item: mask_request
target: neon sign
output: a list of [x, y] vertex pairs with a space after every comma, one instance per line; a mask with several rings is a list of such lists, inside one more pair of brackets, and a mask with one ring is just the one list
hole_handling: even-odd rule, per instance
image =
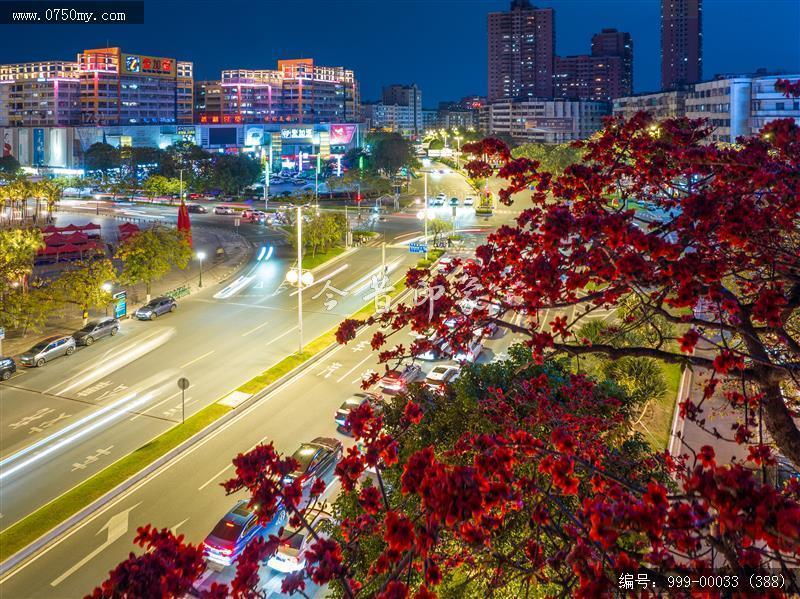
[[293, 128], [289, 129], [281, 129], [281, 135], [282, 139], [307, 139], [313, 137], [313, 129], [309, 128]]

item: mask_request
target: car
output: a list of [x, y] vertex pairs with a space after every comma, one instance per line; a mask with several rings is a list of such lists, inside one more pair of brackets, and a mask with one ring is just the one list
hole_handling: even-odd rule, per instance
[[189, 193], [187, 197], [191, 200], [195, 200], [202, 199], [204, 198], [203, 194], [197, 193]]
[[439, 192], [438, 194], [437, 192], [436, 199], [439, 200], [445, 200], [446, 198], [446, 194], [443, 192]]
[[6, 381], [17, 371], [16, 364], [13, 358], [9, 357], [2, 357], [0, 360], [0, 380]]
[[334, 419], [340, 432], [350, 435], [350, 428], [347, 424], [347, 419], [350, 413], [357, 408], [366, 403], [372, 404], [374, 412], [382, 411], [381, 399], [378, 394], [365, 392], [359, 392], [353, 394], [343, 402], [336, 412]]
[[449, 274], [454, 268], [454, 258], [447, 256], [439, 258], [437, 265], [437, 270], [445, 274]]
[[446, 344], [445, 340], [438, 339], [434, 335], [428, 338], [431, 344], [429, 348], [421, 353], [416, 355], [417, 359], [428, 361], [434, 361], [444, 359], [446, 356], [445, 348]]
[[207, 213], [208, 209], [204, 206], [199, 204], [187, 204], [187, 211], [191, 213]]
[[101, 318], [89, 321], [84, 327], [77, 331], [72, 335], [78, 345], [92, 345], [96, 340], [106, 336], [113, 336], [117, 334], [121, 323], [116, 318], [110, 317]]
[[268, 567], [282, 573], [288, 573], [300, 571], [305, 567], [306, 563], [305, 555], [311, 545], [315, 542], [316, 538], [326, 538], [327, 536], [325, 524], [333, 520], [331, 515], [317, 508], [306, 512], [305, 517], [309, 524], [311, 531], [304, 527], [296, 527], [288, 526], [284, 528], [280, 536], [280, 543], [275, 553], [267, 562]]
[[472, 196], [466, 196], [464, 199], [464, 206], [473, 206], [474, 204], [474, 197]]
[[285, 519], [285, 510], [279, 509], [271, 522], [261, 524], [256, 513], [248, 507], [248, 500], [240, 500], [217, 524], [202, 544], [203, 557], [212, 564], [224, 567], [233, 565], [250, 542], [263, 535], [268, 528], [273, 525], [280, 525]]
[[378, 386], [386, 393], [396, 393], [405, 391], [408, 385], [419, 377], [421, 373], [421, 367], [416, 364], [408, 364], [394, 369], [388, 370], [378, 382]]
[[267, 219], [267, 213], [260, 210], [251, 210], [247, 209], [242, 214], [242, 218], [248, 221], [253, 222], [265, 222]]
[[466, 362], [471, 363], [475, 362], [482, 352], [483, 350], [483, 343], [479, 336], [475, 336], [468, 342], [464, 348], [454, 352], [453, 359], [457, 362], [462, 363]]
[[450, 200], [450, 206], [455, 207], [459, 206], [460, 202], [460, 200], [456, 197], [451, 197]]
[[213, 210], [214, 214], [223, 215], [231, 215], [235, 214], [235, 210], [233, 208], [225, 206], [215, 206]]
[[493, 338], [498, 335], [499, 331], [499, 325], [494, 321], [486, 321], [479, 326], [475, 331], [477, 335], [478, 334], [483, 338]]
[[308, 182], [305, 179], [301, 178], [296, 178], [291, 181], [293, 185], [298, 186], [304, 185]]
[[20, 355], [20, 363], [27, 367], [41, 367], [47, 362], [64, 355], [71, 355], [75, 352], [76, 344], [72, 336], [52, 336], [34, 345], [27, 351]]
[[460, 367], [452, 365], [436, 365], [428, 374], [424, 382], [426, 387], [438, 393], [443, 393], [445, 386], [451, 382], [457, 379], [460, 373]]
[[140, 320], [154, 320], [159, 316], [167, 313], [176, 311], [177, 303], [175, 299], [167, 296], [162, 296], [151, 300], [149, 303], [141, 307], [135, 311], [134, 316]]
[[343, 455], [343, 445], [338, 439], [323, 437], [317, 437], [310, 442], [301, 444], [299, 448], [292, 454], [292, 458], [298, 463], [297, 469], [285, 476], [283, 480], [284, 484], [289, 484], [299, 479], [302, 485], [306, 486], [316, 478], [325, 475], [328, 471], [332, 471]]

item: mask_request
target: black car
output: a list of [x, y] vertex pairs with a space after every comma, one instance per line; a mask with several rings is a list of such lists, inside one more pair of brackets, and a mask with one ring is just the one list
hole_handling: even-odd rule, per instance
[[96, 340], [106, 336], [115, 336], [119, 330], [120, 324], [116, 318], [110, 317], [106, 317], [90, 321], [81, 329], [75, 332], [72, 336], [75, 340], [77, 344], [89, 346]]
[[15, 361], [9, 357], [0, 358], [0, 380], [5, 381], [9, 379], [17, 370]]
[[324, 475], [333, 469], [340, 460], [343, 454], [343, 446], [339, 440], [332, 438], [318, 437], [308, 443], [304, 443], [293, 453], [292, 458], [298, 462], [298, 466], [296, 470], [285, 476], [283, 482], [288, 484], [299, 478], [304, 487], [316, 478]]
[[187, 211], [191, 213], [207, 213], [208, 209], [204, 206], [199, 204], [187, 204]]

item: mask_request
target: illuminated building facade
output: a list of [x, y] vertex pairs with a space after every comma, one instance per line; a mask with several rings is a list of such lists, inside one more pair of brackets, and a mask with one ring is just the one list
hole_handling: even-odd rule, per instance
[[0, 126], [50, 126], [80, 124], [80, 87], [77, 63], [68, 61], [44, 61], [28, 63], [0, 65]]

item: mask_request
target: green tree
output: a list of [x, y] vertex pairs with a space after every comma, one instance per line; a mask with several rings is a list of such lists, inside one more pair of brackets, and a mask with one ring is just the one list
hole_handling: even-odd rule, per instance
[[9, 155], [0, 157], [0, 172], [4, 175], [15, 175], [20, 169], [20, 163], [14, 156]]
[[451, 222], [440, 218], [435, 218], [428, 221], [428, 229], [429, 235], [432, 234], [434, 242], [438, 241], [438, 238], [446, 232], [452, 230], [452, 226]]
[[22, 286], [12, 287], [0, 294], [0, 325], [9, 330], [19, 330], [23, 335], [30, 331], [41, 331], [52, 313], [55, 306], [52, 290], [48, 287], [38, 283], [25, 290]]
[[172, 204], [173, 196], [180, 193], [180, 180], [170, 178], [156, 174], [152, 174], [143, 183], [142, 188], [146, 196], [151, 200], [157, 196], [169, 196], [170, 200], [170, 204]]
[[532, 143], [520, 145], [512, 150], [512, 157], [517, 158], [523, 157], [541, 162], [540, 169], [558, 175], [562, 174], [567, 167], [580, 161], [582, 156], [581, 150], [573, 147], [571, 143], [554, 144]]
[[259, 162], [247, 156], [239, 155], [222, 155], [217, 157], [211, 169], [210, 182], [211, 186], [219, 189], [228, 194], [238, 194], [242, 189], [251, 185], [259, 180], [261, 176], [261, 167]]
[[0, 283], [5, 288], [15, 283], [19, 286], [28, 275], [32, 272], [34, 259], [38, 250], [45, 246], [40, 229], [31, 229], [13, 228], [0, 230]]
[[[327, 213], [323, 212], [318, 214], [312, 213], [307, 221], [303, 221], [302, 232], [303, 250], [313, 256], [318, 252], [324, 253], [336, 246], [343, 243], [346, 230], [346, 222], [344, 216], [339, 213]], [[296, 250], [297, 242], [297, 224], [295, 220], [289, 228], [292, 245]]]
[[89, 309], [106, 307], [111, 300], [111, 294], [104, 288], [105, 284], [115, 281], [117, 276], [115, 268], [109, 258], [75, 263], [66, 270], [51, 284], [53, 296], [59, 303], [76, 305], [83, 316], [85, 325]]
[[106, 143], [98, 142], [91, 145], [84, 154], [84, 166], [87, 171], [99, 171], [106, 175], [109, 171], [120, 167], [121, 163], [120, 153], [118, 149]]
[[191, 257], [191, 247], [183, 233], [176, 230], [163, 227], [154, 227], [135, 234], [122, 243], [117, 249], [115, 257], [121, 261], [123, 267], [118, 279], [124, 284], [133, 285], [143, 282], [146, 286], [147, 301], [150, 300], [152, 283], [169, 273], [174, 268], [185, 269]]
[[417, 162], [412, 143], [397, 133], [377, 133], [370, 136], [369, 143], [371, 147], [370, 160], [372, 167], [387, 176], [392, 176], [402, 167], [415, 167]]

